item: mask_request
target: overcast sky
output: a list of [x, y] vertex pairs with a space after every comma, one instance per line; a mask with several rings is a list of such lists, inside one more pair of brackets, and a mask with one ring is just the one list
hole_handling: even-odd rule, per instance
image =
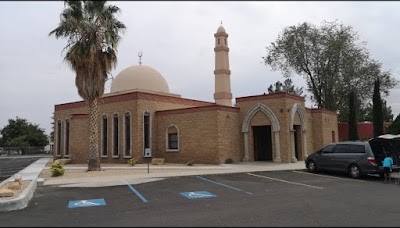
[[[382, 62], [384, 70], [391, 70], [394, 77], [400, 80], [400, 47], [399, 42], [400, 2], [334, 2], [330, 1], [324, 2], [267, 2], [154, 2], [110, 2], [122, 9], [119, 19], [128, 27], [118, 49], [118, 67], [111, 72], [114, 76], [127, 67], [138, 64], [138, 52], [143, 51], [142, 62], [160, 72], [169, 84], [170, 92], [182, 95], [182, 97], [213, 102], [214, 84], [214, 34], [222, 21], [229, 38], [231, 77], [231, 85], [233, 96], [238, 97], [262, 94], [270, 84], [284, 80], [280, 72], [274, 72], [262, 63], [262, 56], [266, 56], [266, 46], [275, 41], [284, 27], [305, 22], [320, 25], [323, 20], [332, 21], [337, 20], [353, 27], [359, 33], [361, 41], [367, 41], [367, 46], [373, 58]], [[0, 98], [0, 129], [9, 123], [7, 119], [24, 118], [46, 130], [46, 134], [51, 132], [51, 118], [55, 104], [67, 103], [81, 100], [74, 83], [75, 75], [63, 61], [62, 49], [66, 44], [67, 40], [48, 37], [48, 33], [58, 25], [63, 2], [16, 2], [0, 2]], [[398, 85], [391, 93], [387, 100], [395, 116], [400, 113], [400, 89]], [[304, 80], [299, 76], [292, 78], [297, 86], [305, 86]], [[107, 83], [107, 92], [111, 86]], [[307, 102], [307, 108], [312, 104]]]

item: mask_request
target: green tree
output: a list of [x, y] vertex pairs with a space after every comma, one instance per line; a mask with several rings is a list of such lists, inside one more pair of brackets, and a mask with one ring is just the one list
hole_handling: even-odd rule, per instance
[[65, 38], [69, 41], [64, 49], [67, 52], [64, 59], [76, 74], [75, 81], [79, 95], [86, 101], [89, 107], [89, 148], [88, 171], [92, 171], [101, 170], [100, 164], [98, 138], [98, 118], [99, 114], [98, 99], [103, 95], [105, 83], [111, 70], [116, 67], [117, 61], [117, 47], [121, 39], [121, 35], [127, 27], [115, 17], [120, 11], [119, 7], [112, 5], [106, 5], [107, 1], [65, 1], [64, 6], [58, 27], [50, 32], [49, 36], [53, 35], [57, 38]]
[[374, 137], [378, 137], [378, 136], [383, 134], [384, 133], [383, 128], [383, 117], [382, 104], [382, 100], [380, 94], [380, 80], [378, 77], [375, 82], [373, 97], [373, 121], [374, 133]]
[[[382, 100], [382, 104], [383, 120], [385, 122], [392, 122], [394, 117], [391, 106], [387, 106], [387, 104], [386, 100]], [[373, 105], [372, 103], [368, 103], [366, 108], [365, 109], [365, 113], [363, 117], [363, 120], [366, 121], [373, 121]]]
[[52, 130], [49, 135], [50, 141], [53, 142], [54, 142], [54, 112], [51, 118], [52, 120], [51, 124], [52, 128]]
[[386, 133], [391, 134], [400, 134], [400, 114], [397, 115], [397, 116], [390, 126], [386, 129]]
[[311, 100], [316, 103], [319, 108], [326, 108], [331, 110], [338, 111], [339, 115], [347, 115], [348, 111], [348, 92], [350, 88], [354, 90], [362, 104], [371, 100], [372, 94], [365, 91], [372, 91], [375, 80], [378, 76], [381, 80], [381, 91], [387, 96], [390, 89], [394, 87], [397, 83], [389, 71], [385, 72], [381, 71], [381, 63], [369, 58], [369, 53], [365, 47], [365, 43], [359, 44], [359, 38], [357, 34], [351, 26], [346, 26], [336, 21], [332, 22], [328, 22], [324, 21], [319, 27], [309, 23], [305, 22], [296, 26], [290, 26], [285, 28], [278, 36], [277, 40], [267, 47], [267, 55], [263, 58], [265, 64], [270, 66], [274, 71], [278, 70], [282, 71], [285, 77], [290, 78], [293, 73], [303, 76], [305, 78], [308, 92], [312, 94]]
[[356, 95], [354, 91], [350, 91], [349, 94], [349, 111], [348, 130], [348, 134], [349, 140], [350, 140], [354, 141], [359, 139], [358, 134], [357, 124], [356, 113]]
[[16, 116], [16, 119], [9, 119], [7, 125], [3, 128], [1, 130], [0, 146], [5, 147], [42, 147], [48, 144], [47, 136], [42, 128], [41, 130], [38, 125], [30, 123], [25, 119], [20, 118]]
[[282, 82], [278, 81], [273, 85], [272, 83], [268, 88], [268, 93], [286, 92], [300, 96], [302, 96], [303, 91], [303, 87], [295, 87], [293, 84], [292, 80], [289, 78], [287, 78], [282, 85]]

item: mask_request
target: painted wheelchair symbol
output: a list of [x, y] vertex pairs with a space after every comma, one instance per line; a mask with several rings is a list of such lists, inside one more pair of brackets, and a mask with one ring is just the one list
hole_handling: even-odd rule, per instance
[[205, 194], [201, 193], [189, 192], [188, 196], [192, 198], [198, 198], [207, 197], [211, 197], [214, 195]]
[[82, 200], [74, 204], [76, 206], [97, 206], [101, 204], [97, 203], [91, 202], [87, 200]]

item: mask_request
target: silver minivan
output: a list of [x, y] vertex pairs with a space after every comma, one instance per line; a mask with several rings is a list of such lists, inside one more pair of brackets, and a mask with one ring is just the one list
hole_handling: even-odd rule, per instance
[[[397, 153], [391, 149], [388, 149], [387, 144], [379, 144], [375, 142], [351, 141], [346, 142], [341, 142], [328, 144], [309, 156], [305, 161], [306, 168], [311, 172], [326, 171], [331, 171], [344, 173], [348, 173], [351, 178], [360, 178], [368, 174], [376, 174], [383, 175], [382, 161], [384, 157], [389, 156], [393, 158], [394, 164], [392, 168], [393, 172], [399, 172], [399, 157]], [[374, 152], [372, 148], [381, 148], [380, 153]], [[378, 157], [374, 156], [378, 154]]]

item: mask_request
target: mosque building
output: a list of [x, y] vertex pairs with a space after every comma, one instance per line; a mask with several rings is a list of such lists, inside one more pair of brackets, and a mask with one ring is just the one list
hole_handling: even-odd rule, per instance
[[[231, 161], [235, 162], [246, 161], [266, 161], [288, 163], [302, 161], [311, 153], [326, 144], [338, 140], [338, 122], [336, 113], [326, 109], [306, 109], [304, 97], [286, 93], [265, 94], [235, 98], [235, 103], [233, 107], [230, 77], [228, 36], [222, 24], [214, 35], [215, 39], [215, 83], [214, 102], [203, 101], [184, 98], [177, 94], [171, 93], [167, 81], [157, 70], [142, 64], [131, 66], [121, 71], [113, 80], [110, 92], [103, 95], [98, 102], [100, 111], [99, 118], [99, 154], [101, 163], [126, 163], [131, 158], [137, 159], [139, 163], [144, 162], [146, 157], [162, 158], [168, 163], [186, 163], [190, 161], [200, 164], [219, 164]], [[84, 100], [55, 105], [54, 118], [55, 122], [54, 159], [69, 158], [72, 163], [87, 163], [89, 150], [89, 123], [88, 108]]]

